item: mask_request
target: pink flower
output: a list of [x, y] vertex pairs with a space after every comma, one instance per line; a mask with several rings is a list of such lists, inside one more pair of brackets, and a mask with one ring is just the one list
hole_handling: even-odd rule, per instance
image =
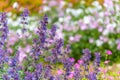
[[78, 69], [80, 68], [80, 65], [77, 63], [73, 66]]
[[91, 37], [89, 40], [89, 43], [93, 43], [94, 41], [93, 37], [92, 39]]
[[78, 24], [80, 25], [80, 29], [82, 30], [86, 30], [87, 28], [87, 26], [81, 19]]
[[107, 60], [103, 63], [107, 64], [111, 61], [109, 60]]
[[102, 27], [98, 27], [98, 31], [101, 32], [103, 31], [103, 28]]
[[83, 62], [82, 60], [78, 60], [78, 62], [80, 65], [84, 63]]
[[112, 53], [112, 51], [108, 50], [105, 52], [109, 55], [113, 54]]
[[17, 49], [20, 51], [19, 58], [19, 62], [22, 63], [23, 59], [27, 56], [24, 51], [24, 48], [20, 47]]
[[71, 78], [71, 80], [74, 76], [74, 71], [72, 71], [68, 77], [69, 78]]
[[80, 35], [75, 35], [74, 37], [74, 41], [77, 42], [79, 41], [82, 36]]
[[23, 60], [27, 55], [21, 51], [19, 56], [19, 60], [21, 64]]
[[104, 0], [104, 5], [106, 8], [109, 7], [113, 7], [113, 0]]
[[51, 0], [49, 3], [49, 5], [50, 7], [58, 5], [57, 4], [57, 2], [53, 0]]
[[61, 69], [57, 71], [57, 74], [60, 75], [63, 73], [63, 69], [62, 71]]
[[12, 55], [13, 51], [12, 48], [8, 48], [8, 50]]
[[70, 58], [70, 61], [73, 62], [76, 60], [74, 58]]
[[120, 71], [117, 73], [120, 74]]
[[108, 76], [109, 80], [114, 80], [114, 77], [110, 76]]
[[120, 50], [120, 42], [117, 46], [117, 50]]
[[104, 75], [107, 71], [107, 69], [101, 68], [99, 68], [100, 72], [104, 73]]

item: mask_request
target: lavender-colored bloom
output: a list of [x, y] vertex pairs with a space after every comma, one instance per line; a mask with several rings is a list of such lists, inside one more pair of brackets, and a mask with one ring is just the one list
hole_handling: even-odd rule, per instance
[[50, 66], [46, 66], [45, 69], [45, 70], [44, 74], [45, 72], [44, 77], [46, 80], [48, 78], [49, 79], [51, 75], [51, 67]]
[[21, 15], [21, 19], [22, 17], [21, 22], [23, 25], [28, 24], [27, 17], [28, 19], [29, 13], [28, 9], [24, 9], [23, 13]]
[[48, 23], [48, 16], [45, 14], [42, 21], [40, 21], [41, 27], [42, 30], [45, 31], [47, 30], [47, 27], [46, 27]]
[[94, 72], [90, 72], [88, 76], [88, 79], [91, 80], [97, 80], [96, 74]]
[[19, 80], [20, 80], [20, 76], [19, 76], [18, 72], [15, 67], [11, 67], [13, 68], [9, 68], [8, 73], [8, 74], [10, 77], [10, 79]]
[[10, 60], [10, 65], [8, 66], [13, 67], [17, 66], [17, 64], [19, 60], [18, 61], [19, 57], [19, 52], [16, 52], [16, 55], [12, 58]]
[[72, 61], [71, 58], [67, 58], [62, 61], [64, 65], [65, 71], [65, 73], [64, 77], [65, 75], [64, 79], [67, 80], [67, 76], [70, 75], [71, 70], [74, 63], [73, 59]]
[[55, 80], [55, 77], [53, 76], [51, 76], [49, 80]]
[[3, 76], [3, 80], [10, 80], [9, 76], [7, 74], [3, 74], [2, 78]]
[[36, 76], [39, 80], [40, 79], [43, 69], [42, 63], [40, 63], [36, 65]]
[[57, 40], [56, 43], [56, 48], [59, 49], [64, 45], [64, 43], [63, 38], [62, 40], [61, 38]]
[[5, 52], [6, 51], [0, 48], [0, 58], [1, 60], [4, 56]]
[[58, 54], [61, 54], [61, 49], [64, 44], [64, 43], [63, 39], [59, 38], [61, 39], [57, 39], [56, 42], [55, 47]]
[[82, 77], [80, 74], [80, 70], [77, 68], [75, 68], [74, 71], [74, 79], [77, 80], [81, 79]]
[[12, 58], [10, 61], [10, 65], [8, 66], [13, 67], [17, 65], [17, 59], [16, 58]]
[[39, 34], [39, 36], [41, 44], [44, 44], [46, 39], [46, 33], [42, 31], [40, 31]]
[[0, 27], [1, 25], [0, 31], [1, 35], [0, 36], [0, 68], [3, 68], [4, 67], [4, 63], [8, 62], [8, 54], [7, 50], [5, 50], [6, 45], [5, 44], [7, 38], [8, 32], [7, 19], [6, 13], [4, 12], [2, 13], [0, 13]]
[[68, 54], [69, 52], [70, 54], [71, 48], [70, 50], [70, 45], [67, 45], [64, 51], [64, 52]]
[[89, 49], [84, 49], [83, 52], [84, 53], [82, 59], [84, 62], [84, 63], [88, 63], [90, 61], [91, 55], [91, 51], [90, 53]]
[[56, 35], [56, 31], [57, 27], [56, 25], [53, 25], [51, 29], [51, 36], [55, 36]]
[[3, 25], [6, 21], [6, 19], [7, 17], [5, 12], [1, 12], [3, 13], [0, 13], [0, 24]]
[[23, 24], [22, 33], [23, 31], [23, 35], [27, 30], [25, 27], [25, 25], [29, 24], [28, 23], [28, 19], [29, 13], [28, 9], [24, 9], [23, 13], [21, 15], [21, 23]]
[[24, 80], [32, 80], [32, 73], [28, 72], [25, 72], [25, 76]]
[[[91, 53], [89, 49], [84, 49], [83, 52], [84, 53], [82, 58], [81, 59], [83, 62], [82, 66], [83, 65], [84, 66], [84, 70], [88, 73], [89, 73], [89, 69], [88, 66], [90, 61], [91, 55]], [[87, 77], [89, 75], [86, 74], [83, 76]]]
[[100, 53], [96, 52], [95, 55], [94, 66], [96, 74], [99, 72], [98, 66], [99, 68], [100, 64]]
[[0, 43], [2, 43], [2, 46], [4, 44], [7, 37], [8, 32], [7, 19], [6, 13], [2, 12], [4, 13], [1, 13], [0, 18], [0, 23], [2, 27], [1, 26], [0, 30], [2, 33], [0, 37]]
[[13, 79], [16, 80], [21, 80], [19, 74], [17, 73], [15, 73]]

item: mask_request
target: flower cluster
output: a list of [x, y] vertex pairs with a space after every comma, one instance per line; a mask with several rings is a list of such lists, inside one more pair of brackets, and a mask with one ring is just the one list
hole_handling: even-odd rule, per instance
[[[16, 52], [8, 55], [5, 48], [5, 41], [7, 41], [7, 37], [8, 29], [6, 21], [7, 20], [6, 17], [5, 13], [2, 13], [0, 16], [0, 21], [2, 26], [4, 26], [1, 29], [2, 36], [0, 38], [2, 39], [0, 39], [2, 43], [0, 45], [0, 49], [1, 51], [0, 56], [1, 61], [0, 68], [2, 64], [3, 65], [2, 69], [3, 68], [7, 67], [6, 71], [2, 74], [2, 79], [5, 80], [12, 80], [10, 79], [17, 80], [22, 80], [20, 79], [27, 80], [41, 80], [39, 79], [45, 80], [43, 79], [52, 80], [68, 80], [71, 78], [77, 80], [84, 78], [88, 78], [89, 80], [93, 80], [94, 76], [97, 80], [97, 74], [92, 74], [94, 73], [98, 73], [98, 70], [97, 72], [100, 62], [100, 57], [99, 53], [95, 53], [96, 59], [95, 57], [94, 65], [95, 69], [91, 75], [91, 73], [89, 68], [87, 67], [90, 65], [91, 53], [89, 50], [90, 49], [84, 49], [83, 52], [83, 57], [76, 63], [74, 58], [69, 57], [69, 53], [71, 52], [70, 47], [70, 45], [67, 45], [65, 49], [64, 45], [64, 41], [63, 39], [58, 37], [57, 30], [57, 26], [55, 25], [53, 25], [51, 29], [49, 29], [47, 28], [48, 22], [48, 17], [46, 14], [40, 22], [40, 24], [36, 32], [36, 38], [33, 39], [33, 44], [30, 52], [26, 53], [23, 53], [27, 56], [22, 59], [21, 61], [19, 58], [24, 54], [20, 52], [18, 47]], [[23, 14], [22, 15], [24, 20], [28, 15], [28, 11], [25, 10]], [[59, 65], [64, 66], [58, 69], [58, 66], [56, 65]], [[54, 74], [54, 72], [56, 73], [57, 70], [60, 73], [56, 74]], [[81, 65], [83, 68], [82, 70], [80, 67]], [[81, 74], [81, 72], [86, 72], [83, 74]], [[80, 61], [81, 59], [82, 63]], [[6, 65], [5, 63], [6, 61]]]

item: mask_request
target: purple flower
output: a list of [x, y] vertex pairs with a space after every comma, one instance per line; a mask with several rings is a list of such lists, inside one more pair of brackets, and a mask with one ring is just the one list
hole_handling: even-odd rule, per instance
[[43, 68], [42, 63], [40, 63], [36, 65], [36, 75], [39, 80], [41, 75], [41, 74], [43, 70]]
[[10, 60], [10, 64], [9, 65], [10, 67], [14, 67], [18, 65], [17, 64], [19, 60], [18, 61], [19, 57], [19, 52], [16, 52], [16, 55], [12, 58]]
[[53, 25], [51, 29], [51, 36], [55, 36], [56, 35], [56, 31], [57, 27], [56, 25]]
[[5, 12], [3, 12], [2, 14], [1, 12], [0, 19], [0, 23], [2, 27], [1, 26], [0, 30], [2, 33], [0, 36], [0, 43], [2, 43], [2, 46], [4, 44], [7, 37], [8, 31], [7, 21], [7, 17]]
[[56, 80], [54, 76], [51, 76], [49, 80]]
[[100, 65], [100, 53], [96, 52], [95, 55], [94, 65], [96, 74], [99, 72], [99, 69], [98, 69]]
[[28, 9], [24, 9], [23, 13], [21, 15], [21, 22], [23, 25], [28, 24], [27, 17], [28, 19], [29, 13]]
[[1, 35], [0, 33], [0, 67], [3, 68], [4, 64], [4, 63], [8, 62], [8, 53], [6, 49], [5, 50], [6, 45], [5, 45], [8, 33], [7, 19], [6, 13], [4, 12], [2, 13], [0, 13], [0, 27], [1, 25], [0, 31]]
[[11, 67], [13, 68], [9, 68], [8, 73], [8, 74], [10, 77], [10, 79], [19, 80], [20, 80], [20, 76], [19, 76], [18, 72], [15, 67]]
[[97, 80], [96, 74], [94, 72], [90, 72], [88, 76], [88, 79], [91, 80]]
[[65, 70], [65, 74], [64, 77], [65, 75], [64, 79], [67, 80], [67, 76], [69, 76], [71, 72], [72, 67], [74, 63], [74, 62], [73, 58], [71, 61], [71, 58], [67, 58], [62, 61], [62, 62], [64, 65]]
[[48, 16], [45, 14], [42, 21], [40, 21], [41, 26], [41, 30], [46, 31], [47, 29], [47, 27], [46, 27], [48, 23]]
[[32, 73], [28, 72], [25, 72], [25, 76], [24, 80], [31, 80], [32, 78]]
[[51, 75], [51, 67], [50, 66], [46, 66], [45, 68], [45, 72], [44, 77], [46, 80], [48, 78], [49, 79]]
[[89, 49], [84, 49], [83, 52], [84, 53], [82, 59], [84, 68], [86, 69], [84, 70], [88, 72], [88, 67], [91, 56], [91, 51], [90, 53]]
[[3, 80], [10, 80], [9, 76], [7, 74], [3, 74], [2, 78], [3, 76]]
[[23, 35], [27, 30], [25, 27], [25, 25], [29, 24], [28, 23], [28, 19], [29, 13], [28, 9], [24, 9], [23, 13], [21, 15], [21, 23], [23, 24], [22, 33], [23, 31]]
[[64, 52], [68, 54], [69, 53], [71, 52], [70, 45], [67, 45], [64, 51]]
[[56, 42], [55, 47], [57, 51], [58, 54], [61, 54], [61, 49], [64, 44], [64, 43], [63, 39], [59, 38], [61, 39], [57, 39]]

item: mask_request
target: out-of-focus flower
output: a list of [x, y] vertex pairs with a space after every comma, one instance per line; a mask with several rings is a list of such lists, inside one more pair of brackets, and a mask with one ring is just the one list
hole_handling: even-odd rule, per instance
[[114, 80], [114, 77], [112, 76], [108, 76], [108, 79], [110, 80]]
[[71, 71], [69, 76], [67, 77], [71, 79], [74, 77], [74, 71]]
[[112, 51], [110, 50], [108, 50], [107, 49], [106, 54], [111, 55], [112, 55]]
[[92, 39], [91, 37], [89, 40], [89, 43], [93, 43], [94, 41], [93, 37]]
[[88, 76], [88, 79], [91, 80], [97, 80], [97, 77], [95, 73], [94, 72], [90, 72]]
[[77, 63], [73, 66], [78, 69], [80, 68], [80, 65]]
[[111, 61], [109, 60], [107, 60], [103, 63], [107, 64]]
[[98, 69], [100, 65], [100, 53], [96, 52], [95, 55], [94, 66], [93, 64], [95, 71], [96, 75], [99, 71], [99, 69]]
[[103, 68], [99, 68], [100, 72], [101, 72], [105, 74], [106, 74], [108, 70]]
[[118, 71], [118, 74], [120, 74], [120, 71]]
[[104, 6], [107, 7], [110, 5], [112, 5], [110, 7], [114, 6], [113, 5], [113, 0], [104, 0]]
[[18, 2], [14, 2], [13, 4], [13, 8], [17, 9], [19, 6]]
[[63, 70], [59, 69], [57, 72], [58, 76], [59, 75], [63, 74]]
[[96, 44], [97, 46], [101, 46], [103, 43], [104, 42], [100, 40], [96, 40]]
[[117, 50], [120, 50], [120, 42], [117, 46]]
[[82, 60], [78, 60], [79, 65], [83, 64], [83, 61]]

